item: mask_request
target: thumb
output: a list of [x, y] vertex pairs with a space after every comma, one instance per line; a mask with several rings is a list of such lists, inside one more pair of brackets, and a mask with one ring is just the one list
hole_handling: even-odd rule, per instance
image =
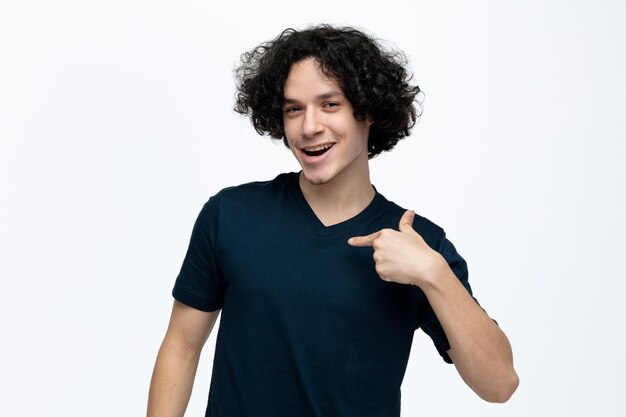
[[412, 210], [405, 211], [400, 220], [399, 227], [399, 231], [405, 233], [416, 235], [417, 233], [413, 228], [412, 224], [414, 219], [415, 212]]

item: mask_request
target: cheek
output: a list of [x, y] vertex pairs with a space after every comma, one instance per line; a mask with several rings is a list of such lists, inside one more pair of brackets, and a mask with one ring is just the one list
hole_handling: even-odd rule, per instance
[[368, 133], [366, 129], [361, 126], [356, 126], [353, 131], [353, 135], [355, 140], [353, 142], [353, 149], [360, 151], [367, 148], [368, 142]]
[[287, 146], [290, 151], [295, 155], [296, 155], [295, 148], [296, 150], [296, 146], [290, 141], [289, 140], [287, 135], [286, 134], [286, 139], [283, 140], [287, 142]]
[[296, 151], [297, 147], [290, 138], [294, 137], [290, 134], [290, 133], [285, 126], [284, 131], [285, 138], [282, 141], [286, 142], [287, 146], [291, 152], [292, 153], [296, 156]]
[[367, 149], [368, 145], [369, 131], [370, 130], [368, 125], [362, 125], [360, 129], [360, 134], [362, 139], [361, 143], [361, 147], [365, 149]]
[[283, 131], [286, 138], [290, 145], [291, 145], [292, 141], [289, 139], [295, 137], [296, 129], [293, 122], [290, 123], [285, 121], [283, 123]]

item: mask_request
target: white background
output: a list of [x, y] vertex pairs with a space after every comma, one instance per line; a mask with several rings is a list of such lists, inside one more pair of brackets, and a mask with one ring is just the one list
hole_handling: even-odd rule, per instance
[[[403, 416], [623, 416], [626, 338], [624, 329], [625, 189], [626, 5], [620, 1], [419, 1], [370, 3], [355, 1], [216, 3], [205, 1], [4, 1], [0, 7], [0, 308], [0, 415], [8, 417], [36, 416], [143, 416], [152, 367], [169, 318], [173, 283], [182, 263], [195, 217], [208, 197], [225, 186], [273, 178], [280, 172], [300, 169], [285, 146], [257, 135], [247, 120], [232, 112], [234, 96], [233, 70], [241, 53], [289, 28], [324, 22], [353, 25], [392, 42], [407, 53], [416, 80], [425, 93], [424, 113], [412, 136], [371, 162], [372, 182], [384, 196], [440, 224], [470, 265], [470, 281], [479, 300], [510, 337], [521, 384], [511, 400], [504, 405], [484, 403], [460, 380], [453, 367], [442, 362], [428, 338], [418, 330], [402, 390]], [[216, 332], [206, 345], [187, 416], [204, 416]]]

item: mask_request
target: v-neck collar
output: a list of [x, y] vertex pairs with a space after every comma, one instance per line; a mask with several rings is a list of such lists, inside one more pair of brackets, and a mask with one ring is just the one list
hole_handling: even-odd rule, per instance
[[351, 229], [364, 221], [369, 219], [385, 206], [386, 198], [379, 193], [374, 185], [371, 186], [374, 188], [375, 194], [370, 203], [360, 212], [354, 216], [341, 222], [328, 226], [324, 225], [315, 213], [307, 201], [299, 185], [299, 172], [292, 172], [288, 174], [287, 184], [287, 188], [294, 202], [307, 218], [315, 231], [321, 236], [334, 236]]

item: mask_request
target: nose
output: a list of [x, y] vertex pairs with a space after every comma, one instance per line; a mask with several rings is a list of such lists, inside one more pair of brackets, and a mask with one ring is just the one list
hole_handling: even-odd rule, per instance
[[304, 116], [302, 124], [302, 135], [305, 137], [313, 137], [323, 131], [323, 124], [322, 124], [318, 114], [316, 113], [315, 109], [307, 109]]

